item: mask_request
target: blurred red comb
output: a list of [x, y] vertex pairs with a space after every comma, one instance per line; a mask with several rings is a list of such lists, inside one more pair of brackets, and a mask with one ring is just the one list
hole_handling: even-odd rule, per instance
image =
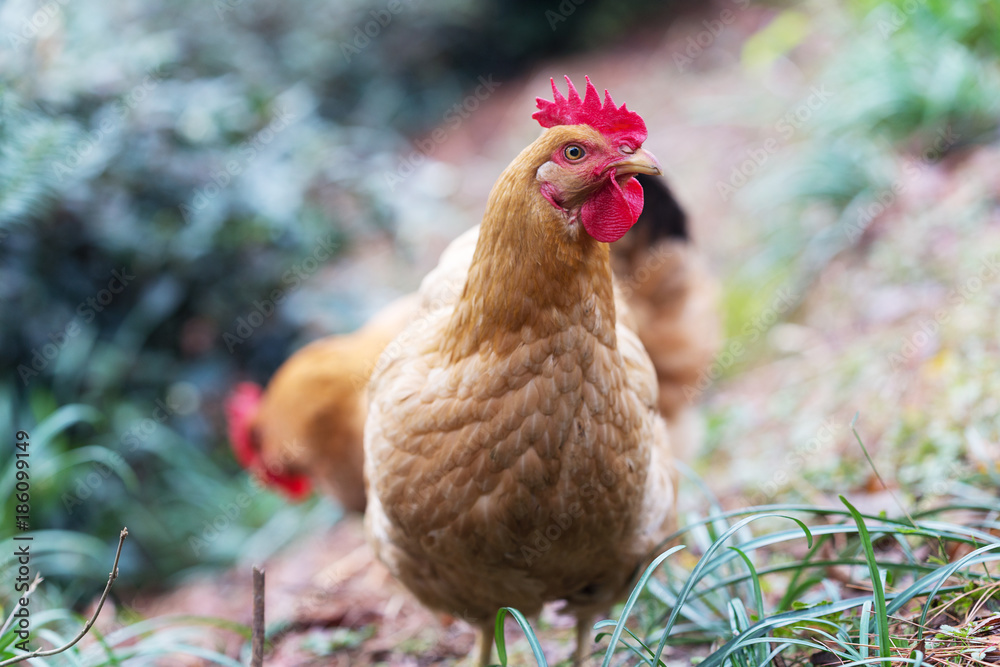
[[253, 437], [251, 424], [261, 399], [262, 390], [259, 385], [249, 382], [244, 382], [237, 385], [226, 400], [225, 407], [229, 437], [232, 449], [238, 462], [245, 468], [249, 468], [258, 460], [258, 454], [253, 444]]
[[562, 125], [587, 124], [608, 136], [619, 136], [631, 138], [639, 144], [643, 143], [647, 136], [646, 126], [642, 118], [636, 113], [627, 109], [625, 104], [618, 108], [606, 89], [604, 93], [604, 100], [602, 104], [599, 94], [588, 77], [585, 77], [587, 85], [585, 95], [582, 99], [568, 76], [564, 76], [568, 86], [568, 98], [562, 95], [555, 84], [554, 79], [550, 79], [554, 101], [536, 98], [538, 110], [531, 116], [546, 128]]

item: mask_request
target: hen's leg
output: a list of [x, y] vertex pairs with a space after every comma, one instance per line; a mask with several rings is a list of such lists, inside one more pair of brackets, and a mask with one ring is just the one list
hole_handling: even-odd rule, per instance
[[476, 646], [472, 655], [478, 656], [476, 662], [474, 663], [476, 667], [488, 667], [490, 664], [494, 639], [494, 625], [491, 623], [487, 624], [483, 623], [478, 629]]
[[576, 635], [576, 646], [573, 658], [573, 663], [574, 667], [582, 667], [588, 664], [592, 646], [591, 631], [593, 623], [593, 614], [580, 614], [577, 616]]

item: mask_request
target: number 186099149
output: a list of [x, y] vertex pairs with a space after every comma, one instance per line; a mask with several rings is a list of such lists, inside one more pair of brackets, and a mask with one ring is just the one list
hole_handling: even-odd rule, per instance
[[29, 529], [30, 492], [29, 449], [30, 442], [28, 433], [24, 431], [18, 431], [15, 436], [15, 498], [16, 526], [21, 532]]

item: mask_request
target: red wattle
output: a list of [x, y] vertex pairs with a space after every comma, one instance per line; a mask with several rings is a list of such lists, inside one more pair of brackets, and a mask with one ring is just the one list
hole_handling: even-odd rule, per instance
[[265, 468], [261, 470], [254, 469], [258, 476], [267, 486], [276, 486], [282, 490], [291, 500], [297, 501], [302, 500], [308, 496], [311, 492], [311, 480], [303, 475], [298, 475], [279, 473], [275, 473]]
[[624, 191], [619, 185], [612, 172], [607, 184], [597, 191], [581, 208], [581, 222], [588, 233], [597, 241], [609, 243], [619, 240], [636, 223], [643, 207], [643, 189], [634, 177], [628, 179]]
[[310, 480], [302, 475], [273, 472], [263, 465], [258, 448], [254, 443], [253, 420], [258, 410], [262, 395], [262, 388], [254, 383], [244, 382], [236, 386], [228, 398], [225, 405], [230, 443], [235, 456], [241, 466], [253, 472], [266, 486], [279, 488], [293, 500], [300, 500], [308, 496], [311, 490]]

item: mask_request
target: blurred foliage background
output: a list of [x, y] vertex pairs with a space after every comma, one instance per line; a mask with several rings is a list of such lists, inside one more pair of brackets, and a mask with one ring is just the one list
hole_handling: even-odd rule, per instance
[[[37, 566], [64, 585], [67, 605], [88, 599], [102, 584], [120, 526], [130, 526], [135, 556], [124, 561], [119, 591], [169, 584], [192, 568], [221, 567], [265, 557], [297, 535], [331, 523], [338, 510], [324, 500], [293, 507], [251, 485], [233, 462], [221, 428], [220, 402], [242, 376], [264, 381], [295, 347], [321, 334], [353, 329], [391, 294], [351, 302], [324, 293], [308, 279], [347, 248], [393, 237], [406, 211], [380, 175], [397, 167], [410, 139], [440, 125], [451, 104], [473, 90], [486, 72], [505, 79], [529, 72], [546, 58], [620, 45], [640, 26], [670, 21], [691, 8], [680, 2], [590, 0], [581, 4], [453, 0], [389, 3], [363, 1], [278, 3], [249, 0], [159, 2], [7, 0], [0, 13], [0, 439], [22, 428], [32, 434], [32, 523], [50, 534], [52, 549]], [[937, 150], [936, 159], [996, 141], [1000, 108], [1000, 8], [993, 0], [851, 0], [835, 7], [808, 3], [766, 3], [769, 18], [739, 55], [746, 70], [767, 66], [807, 38], [813, 23], [826, 22], [837, 43], [824, 74], [840, 100], [817, 111], [795, 136], [790, 156], [765, 170], [736, 200], [756, 218], [761, 252], [729, 276], [725, 304], [730, 332], [739, 332], [770, 295], [746, 287], [785, 277], [805, 285], [824, 263], [864, 235], [844, 232], [899, 176], [900, 158]], [[3, 517], [12, 517], [13, 464], [0, 463]], [[436, 216], [459, 216], [444, 197], [428, 200]], [[228, 510], [240, 493], [253, 493], [256, 502], [238, 512]], [[556, 34], [550, 11], [574, 23]], [[0, 534], [7, 545], [14, 527], [5, 519]], [[958, 137], [934, 148], [943, 131]], [[363, 34], [373, 20], [379, 22], [373, 38]], [[735, 3], [720, 0], [712, 14]]]
[[[335, 509], [320, 500], [295, 508], [250, 485], [231, 459], [221, 422], [220, 400], [241, 376], [264, 382], [295, 346], [320, 334], [352, 329], [391, 294], [361, 304], [326, 297], [307, 280], [348, 247], [392, 235], [401, 211], [380, 174], [396, 167], [410, 136], [439, 125], [447, 107], [476, 87], [483, 73], [509, 78], [546, 56], [608, 44], [642, 19], [672, 11], [671, 3], [592, 1], [572, 9], [574, 40], [553, 40], [551, 25], [533, 3], [451, 1], [384, 3], [358, 1], [281, 3], [235, 0], [140, 3], [131, 0], [55, 2], [13, 0], [0, 6], [0, 391], [0, 433], [32, 433], [32, 522], [37, 529], [67, 531], [39, 570], [71, 584], [68, 600], [85, 599], [100, 587], [120, 526], [131, 527], [133, 556], [124, 560], [119, 590], [167, 583], [190, 567], [223, 566], [264, 556], [292, 537], [336, 516]], [[4, 516], [12, 516], [13, 462], [4, 465]], [[256, 496], [250, 508], [228, 517], [226, 507], [243, 491]], [[5, 520], [0, 536], [9, 537], [14, 527]]]

